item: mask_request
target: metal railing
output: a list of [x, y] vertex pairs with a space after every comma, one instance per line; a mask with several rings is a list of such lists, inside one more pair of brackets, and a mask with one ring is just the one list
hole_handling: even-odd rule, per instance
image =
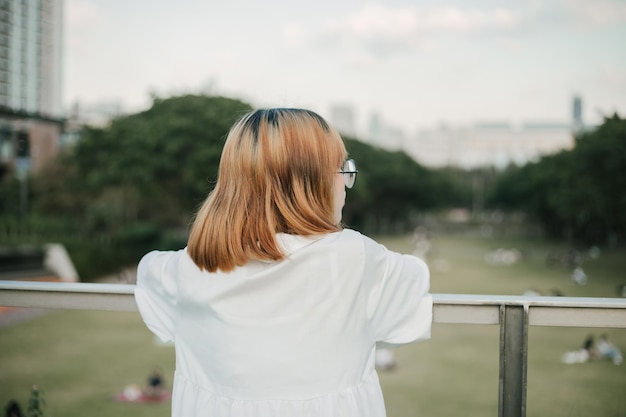
[[[434, 294], [433, 321], [437, 323], [460, 324], [491, 324], [500, 326], [500, 346], [498, 417], [524, 417], [526, 413], [527, 363], [528, 357], [528, 326], [598, 327], [626, 328], [626, 299], [610, 298], [533, 297], [519, 296], [465, 295], [453, 294]], [[0, 306], [113, 311], [138, 311], [133, 295], [135, 286], [124, 284], [102, 284], [43, 282], [0, 281]]]

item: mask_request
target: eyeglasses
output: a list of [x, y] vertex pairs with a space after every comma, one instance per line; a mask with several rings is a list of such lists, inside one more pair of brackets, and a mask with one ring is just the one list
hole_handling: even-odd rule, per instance
[[356, 167], [355, 161], [353, 159], [349, 159], [344, 162], [341, 169], [338, 173], [342, 174], [345, 186], [348, 188], [352, 188], [355, 183], [358, 171]]

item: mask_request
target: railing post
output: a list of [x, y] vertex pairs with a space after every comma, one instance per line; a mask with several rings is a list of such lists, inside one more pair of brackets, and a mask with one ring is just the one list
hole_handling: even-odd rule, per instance
[[528, 313], [528, 305], [521, 306], [517, 305], [500, 305], [500, 354], [499, 377], [499, 394], [498, 417], [525, 417], [526, 411], [527, 367]]

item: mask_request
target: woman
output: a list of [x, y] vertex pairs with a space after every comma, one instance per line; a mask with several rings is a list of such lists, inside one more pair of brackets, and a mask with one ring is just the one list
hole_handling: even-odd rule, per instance
[[376, 342], [399, 344], [429, 337], [432, 318], [432, 300], [429, 294], [429, 272], [425, 263], [415, 257], [394, 253], [355, 231], [340, 227], [346, 187], [351, 188], [358, 174], [353, 161], [346, 161], [347, 153], [339, 134], [320, 115], [302, 109], [263, 109], [247, 114], [234, 125], [226, 140], [220, 163], [217, 184], [197, 213], [186, 248], [176, 252], [150, 252], [139, 262], [136, 301], [146, 325], [164, 341], [174, 341], [176, 348], [176, 370], [174, 378], [172, 413], [175, 417], [203, 416], [272, 417], [330, 416], [352, 417], [385, 416], [385, 410], [378, 378], [374, 368]]

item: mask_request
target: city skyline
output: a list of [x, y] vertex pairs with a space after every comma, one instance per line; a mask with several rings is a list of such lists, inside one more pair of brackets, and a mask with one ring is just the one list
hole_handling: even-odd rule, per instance
[[147, 109], [152, 93], [165, 97], [176, 94], [205, 92], [243, 99], [256, 107], [269, 106], [308, 107], [329, 118], [333, 106], [353, 107], [360, 135], [366, 132], [373, 114], [410, 135], [420, 129], [431, 129], [442, 124], [465, 125], [494, 120], [515, 123], [526, 121], [571, 122], [573, 97], [583, 97], [582, 119], [589, 124], [598, 124], [604, 116], [626, 112], [626, 1], [600, 0], [590, 3], [581, 0], [524, 2], [481, 0], [468, 5], [459, 1], [424, 1], [418, 6], [402, 0], [377, 3], [319, 1], [315, 5], [275, 0], [257, 4], [240, 0], [217, 5], [191, 0], [174, 3], [162, 0], [129, 2], [96, 0], [65, 0], [65, 25], [66, 47], [64, 102], [67, 109], [73, 104], [120, 101], [127, 112]]

